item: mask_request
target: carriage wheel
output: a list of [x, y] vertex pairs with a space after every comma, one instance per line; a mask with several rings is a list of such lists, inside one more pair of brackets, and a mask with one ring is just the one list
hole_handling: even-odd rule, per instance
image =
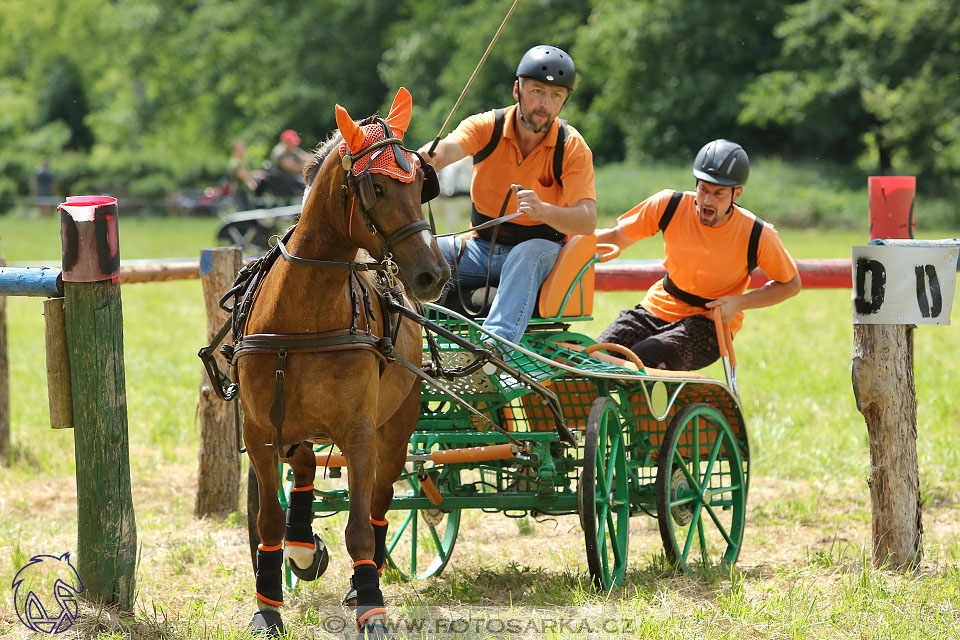
[[601, 397], [594, 400], [588, 419], [583, 456], [583, 465], [578, 488], [579, 514], [585, 537], [587, 564], [597, 590], [606, 590], [623, 583], [627, 562], [630, 509], [626, 455], [617, 406], [610, 397]]
[[689, 574], [698, 561], [707, 569], [719, 562], [729, 566], [735, 563], [740, 551], [745, 521], [746, 475], [738, 444], [729, 424], [720, 412], [709, 404], [698, 403], [685, 406], [672, 420], [667, 429], [659, 456], [656, 489], [658, 523], [667, 558]]
[[[460, 519], [460, 510], [425, 509], [402, 512], [391, 512], [388, 518], [391, 523], [386, 548], [386, 559], [390, 566], [398, 572], [402, 580], [425, 579], [440, 574], [448, 563], [454, 548], [459, 529]], [[414, 495], [420, 495], [419, 481], [414, 473], [401, 482], [405, 482]]]

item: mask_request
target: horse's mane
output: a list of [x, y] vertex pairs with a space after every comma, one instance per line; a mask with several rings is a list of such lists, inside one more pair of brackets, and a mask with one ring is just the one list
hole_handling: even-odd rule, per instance
[[[339, 130], [335, 129], [328, 139], [318, 145], [315, 150], [313, 157], [307, 164], [304, 170], [306, 184], [309, 189], [317, 175], [322, 164], [338, 145], [343, 141], [343, 137]], [[359, 122], [361, 126], [375, 123], [379, 117], [378, 113]]]

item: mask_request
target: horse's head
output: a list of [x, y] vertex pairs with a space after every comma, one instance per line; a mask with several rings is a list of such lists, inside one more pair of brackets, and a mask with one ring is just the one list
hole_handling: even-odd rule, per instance
[[339, 134], [326, 143], [306, 172], [308, 191], [305, 196], [304, 215], [322, 205], [320, 191], [327, 191], [328, 197], [337, 198], [342, 214], [338, 223], [347, 241], [365, 250], [378, 261], [395, 264], [408, 294], [417, 300], [428, 301], [437, 299], [450, 276], [450, 270], [423, 215], [421, 205], [439, 194], [439, 185], [432, 166], [424, 162], [418, 153], [402, 146], [402, 138], [409, 124], [412, 108], [412, 99], [406, 89], [400, 88], [387, 119], [374, 116], [357, 124], [340, 104], [335, 107]]

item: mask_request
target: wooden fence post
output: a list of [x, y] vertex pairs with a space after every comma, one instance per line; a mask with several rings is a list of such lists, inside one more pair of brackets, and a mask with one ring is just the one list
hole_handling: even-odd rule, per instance
[[[235, 407], [221, 400], [214, 391], [213, 383], [204, 369], [201, 380], [198, 411], [200, 430], [198, 485], [195, 503], [195, 516], [199, 518], [208, 516], [225, 517], [238, 508], [240, 482], [240, 456], [237, 445]], [[212, 340], [228, 316], [219, 306], [219, 299], [233, 284], [242, 264], [242, 253], [239, 247], [214, 248], [201, 251], [200, 274], [205, 302], [207, 322], [207, 341]], [[218, 351], [216, 356], [220, 370], [229, 369]]]
[[[0, 465], [9, 466], [10, 462], [10, 415], [9, 392], [9, 369], [7, 345], [6, 306], [6, 296], [0, 294]], [[6, 262], [0, 255], [0, 267], [5, 266]]]
[[[854, 332], [851, 375], [857, 407], [865, 419], [868, 431], [871, 464], [869, 478], [872, 508], [873, 562], [876, 567], [887, 566], [898, 571], [916, 567], [922, 556], [922, 506], [918, 466], [913, 341], [915, 325], [949, 325], [958, 265], [958, 240], [873, 239], [867, 247], [853, 246], [853, 306]], [[871, 230], [875, 228], [874, 220], [899, 222], [887, 227], [894, 232], [909, 236], [913, 202], [913, 181], [898, 177], [900, 194], [895, 197], [886, 178], [871, 178]], [[882, 199], [882, 215], [876, 215], [872, 205], [877, 198]]]
[[871, 324], [854, 324], [852, 367], [852, 382], [858, 409], [864, 416], [868, 431], [871, 466], [868, 481], [870, 488], [872, 507], [873, 560], [876, 567], [886, 564], [895, 569], [903, 570], [915, 565], [921, 558], [922, 517], [916, 444], [916, 403], [913, 366], [913, 325]]
[[64, 298], [51, 298], [43, 301], [43, 309], [45, 324], [45, 345], [49, 411], [51, 427], [56, 429], [65, 428], [73, 428], [73, 412], [69, 362], [67, 342]]
[[[916, 447], [916, 402], [913, 365], [913, 324], [860, 324], [855, 321], [852, 360], [852, 383], [857, 406], [867, 424], [871, 463], [868, 483], [870, 487], [872, 508], [873, 561], [877, 567], [887, 564], [899, 571], [916, 565], [921, 557], [922, 511], [919, 488], [919, 471]], [[868, 181], [870, 240], [881, 238], [912, 238], [913, 212], [916, 178], [912, 176], [871, 176]], [[878, 271], [870, 274], [872, 287], [883, 287], [885, 276]], [[858, 281], [854, 283], [854, 296], [866, 295]], [[863, 269], [865, 265], [854, 264], [854, 269]]]
[[119, 265], [116, 199], [103, 197], [71, 199], [60, 207], [66, 323], [73, 405], [78, 511], [78, 571], [85, 587], [84, 598], [95, 602], [116, 605], [123, 610], [132, 611], [137, 551], [136, 526], [131, 493]]

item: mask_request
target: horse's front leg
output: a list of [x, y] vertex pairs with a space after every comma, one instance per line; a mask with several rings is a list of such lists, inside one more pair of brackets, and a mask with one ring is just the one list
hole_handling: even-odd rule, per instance
[[356, 594], [356, 614], [359, 637], [385, 637], [385, 613], [384, 600], [379, 584], [379, 572], [374, 556], [376, 546], [374, 532], [370, 519], [372, 494], [377, 472], [377, 444], [373, 419], [368, 417], [350, 430], [346, 441], [339, 444], [347, 460], [350, 506], [348, 520], [345, 530], [345, 544], [353, 562], [352, 587]]
[[317, 579], [326, 570], [329, 559], [328, 551], [320, 537], [313, 532], [312, 526], [313, 485], [316, 469], [316, 457], [309, 443], [303, 442], [288, 461], [293, 471], [294, 483], [287, 508], [285, 538], [285, 555], [292, 571], [299, 579], [310, 581]]
[[378, 435], [378, 471], [372, 497], [370, 517], [375, 537], [374, 560], [381, 575], [386, 557], [386, 542], [388, 526], [386, 514], [390, 507], [395, 492], [394, 485], [403, 472], [410, 438], [417, 424], [419, 417], [421, 387], [416, 383], [398, 410], [381, 428]]
[[259, 535], [261, 541], [257, 551], [256, 594], [258, 608], [249, 625], [250, 630], [274, 636], [283, 633], [283, 624], [278, 608], [283, 605], [282, 579], [284, 515], [278, 499], [278, 456], [275, 448], [259, 443], [253, 447], [245, 424], [245, 440], [248, 444], [248, 456], [256, 474], [258, 482], [260, 506], [257, 523]]

